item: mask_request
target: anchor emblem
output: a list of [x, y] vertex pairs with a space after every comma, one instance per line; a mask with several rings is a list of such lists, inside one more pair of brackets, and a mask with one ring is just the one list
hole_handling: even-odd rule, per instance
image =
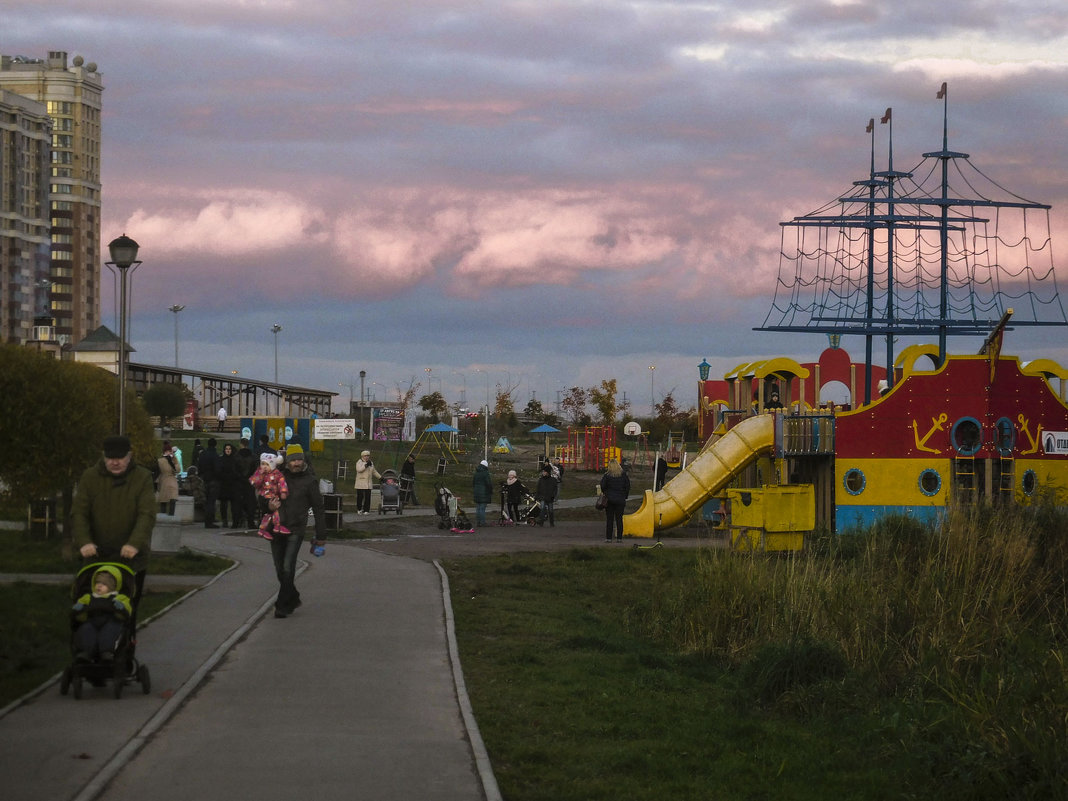
[[1026, 435], [1031, 444], [1030, 450], [1021, 451], [1021, 455], [1033, 454], [1039, 451], [1041, 437], [1043, 430], [1043, 426], [1040, 422], [1034, 436], [1032, 436], [1029, 430], [1029, 420], [1021, 413], [1017, 418], [1020, 425], [1021, 432]]
[[932, 426], [922, 438], [920, 437], [916, 421], [912, 420], [912, 426], [914, 431], [915, 445], [917, 450], [923, 451], [936, 454], [940, 454], [942, 450], [926, 446], [927, 441], [931, 438], [935, 431], [943, 431], [948, 418], [947, 413], [943, 413], [936, 418], [932, 418]]

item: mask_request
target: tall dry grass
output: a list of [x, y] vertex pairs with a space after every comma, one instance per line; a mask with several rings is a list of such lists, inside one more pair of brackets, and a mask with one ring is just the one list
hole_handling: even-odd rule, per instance
[[1030, 508], [954, 507], [936, 529], [903, 517], [886, 518], [869, 530], [850, 535], [818, 538], [806, 554], [791, 558], [753, 556], [710, 550], [699, 559], [692, 582], [660, 588], [651, 601], [630, 610], [629, 624], [643, 633], [669, 639], [679, 650], [725, 660], [749, 670], [744, 675], [767, 686], [755, 688], [761, 696], [779, 696], [800, 686], [848, 677], [878, 705], [895, 709], [889, 726], [937, 771], [953, 766], [960, 787], [1030, 788], [1038, 794], [1006, 797], [1041, 797], [1041, 792], [1068, 791], [1061, 765], [1068, 750], [1068, 516], [1062, 507], [1046, 504]]

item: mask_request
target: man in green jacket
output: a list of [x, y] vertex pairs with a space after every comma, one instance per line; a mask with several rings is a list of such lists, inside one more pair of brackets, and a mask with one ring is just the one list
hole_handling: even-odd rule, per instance
[[73, 505], [73, 540], [83, 559], [123, 560], [136, 572], [136, 594], [133, 600], [135, 609], [141, 594], [151, 546], [151, 538], [157, 511], [152, 474], [148, 469], [133, 463], [131, 442], [126, 436], [109, 436], [103, 442], [103, 457], [98, 463], [84, 471], [78, 483]]

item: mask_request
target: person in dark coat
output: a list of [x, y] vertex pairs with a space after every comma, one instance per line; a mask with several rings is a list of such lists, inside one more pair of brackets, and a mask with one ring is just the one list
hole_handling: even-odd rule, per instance
[[506, 500], [508, 515], [512, 521], [518, 524], [525, 522], [520, 519], [519, 505], [527, 493], [527, 489], [519, 479], [515, 470], [510, 470], [502, 487]]
[[656, 460], [654, 476], [654, 491], [660, 491], [664, 486], [668, 469], [668, 464], [662, 455], [658, 455]]
[[623, 515], [626, 502], [630, 492], [630, 479], [617, 460], [612, 459], [600, 482], [601, 493], [606, 496], [607, 504], [605, 509], [606, 517], [606, 541], [612, 541], [614, 530], [616, 541], [622, 541], [623, 535]]
[[416, 462], [414, 454], [408, 454], [400, 469], [401, 485], [406, 490], [406, 496], [402, 499], [405, 505], [417, 506], [418, 502], [415, 493], [415, 466]]
[[241, 438], [240, 443], [240, 448], [236, 451], [235, 458], [239, 475], [241, 479], [240, 486], [239, 512], [235, 512], [235, 527], [237, 524], [236, 519], [244, 519], [246, 528], [252, 528], [258, 525], [257, 500], [255, 491], [248, 479], [255, 473], [259, 463], [259, 458], [249, 447], [249, 439]]
[[551, 527], [555, 526], [554, 505], [559, 486], [557, 481], [552, 475], [552, 466], [546, 461], [542, 467], [540, 476], [535, 489], [535, 497], [541, 505], [542, 513], [538, 524], [544, 526], [547, 519]]
[[217, 443], [214, 438], [210, 438], [206, 449], [201, 452], [196, 464], [200, 477], [205, 484], [204, 528], [217, 528], [215, 508], [216, 502], [220, 498], [221, 487], [218, 462], [220, 457], [216, 447]]
[[302, 604], [300, 594], [295, 585], [296, 560], [306, 532], [309, 508], [314, 516], [315, 533], [311, 546], [313, 555], [323, 556], [325, 543], [325, 516], [323, 499], [319, 487], [319, 479], [307, 461], [301, 445], [292, 444], [287, 447], [283, 473], [287, 483], [289, 494], [284, 500], [274, 499], [268, 502], [271, 508], [279, 510], [283, 524], [290, 530], [289, 534], [276, 536], [270, 541], [272, 556], [279, 585], [274, 614], [275, 618], [286, 618]]
[[475, 469], [472, 481], [472, 497], [476, 507], [476, 525], [486, 526], [486, 508], [493, 500], [494, 488], [487, 461], [482, 459]]
[[241, 477], [235, 450], [232, 444], [226, 443], [217, 462], [219, 486], [219, 517], [223, 528], [237, 528], [241, 527], [244, 515], [242, 509], [243, 488], [241, 485], [249, 482]]

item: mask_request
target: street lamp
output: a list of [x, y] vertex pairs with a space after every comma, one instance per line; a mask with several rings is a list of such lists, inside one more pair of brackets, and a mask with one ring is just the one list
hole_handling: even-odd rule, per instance
[[128, 276], [131, 267], [135, 270], [142, 262], [137, 259], [139, 247], [137, 242], [124, 234], [109, 243], [111, 261], [106, 263], [110, 267], [118, 268], [120, 275], [120, 318], [118, 371], [119, 375], [119, 434], [126, 434], [126, 387], [128, 354], [126, 341], [127, 335], [127, 294]]
[[279, 381], [278, 360], [278, 333], [283, 330], [282, 325], [275, 323], [270, 329], [274, 336], [274, 380], [276, 396], [276, 414], [280, 414], [281, 408], [281, 393], [277, 385]]
[[348, 387], [350, 391], [349, 396], [349, 406], [347, 412], [348, 416], [349, 415], [353, 414], [354, 388], [355, 385], [351, 382], [347, 383], [343, 382], [338, 382], [338, 387]]
[[649, 365], [650, 375], [650, 392], [651, 402], [650, 406], [651, 412], [651, 419], [656, 417], [655, 406], [654, 377], [655, 365]]
[[185, 305], [175, 304], [167, 309], [174, 314], [174, 328], [175, 350], [175, 367], [177, 368], [179, 364], [179, 348], [178, 344], [179, 340], [178, 319], [178, 313], [185, 309]]

